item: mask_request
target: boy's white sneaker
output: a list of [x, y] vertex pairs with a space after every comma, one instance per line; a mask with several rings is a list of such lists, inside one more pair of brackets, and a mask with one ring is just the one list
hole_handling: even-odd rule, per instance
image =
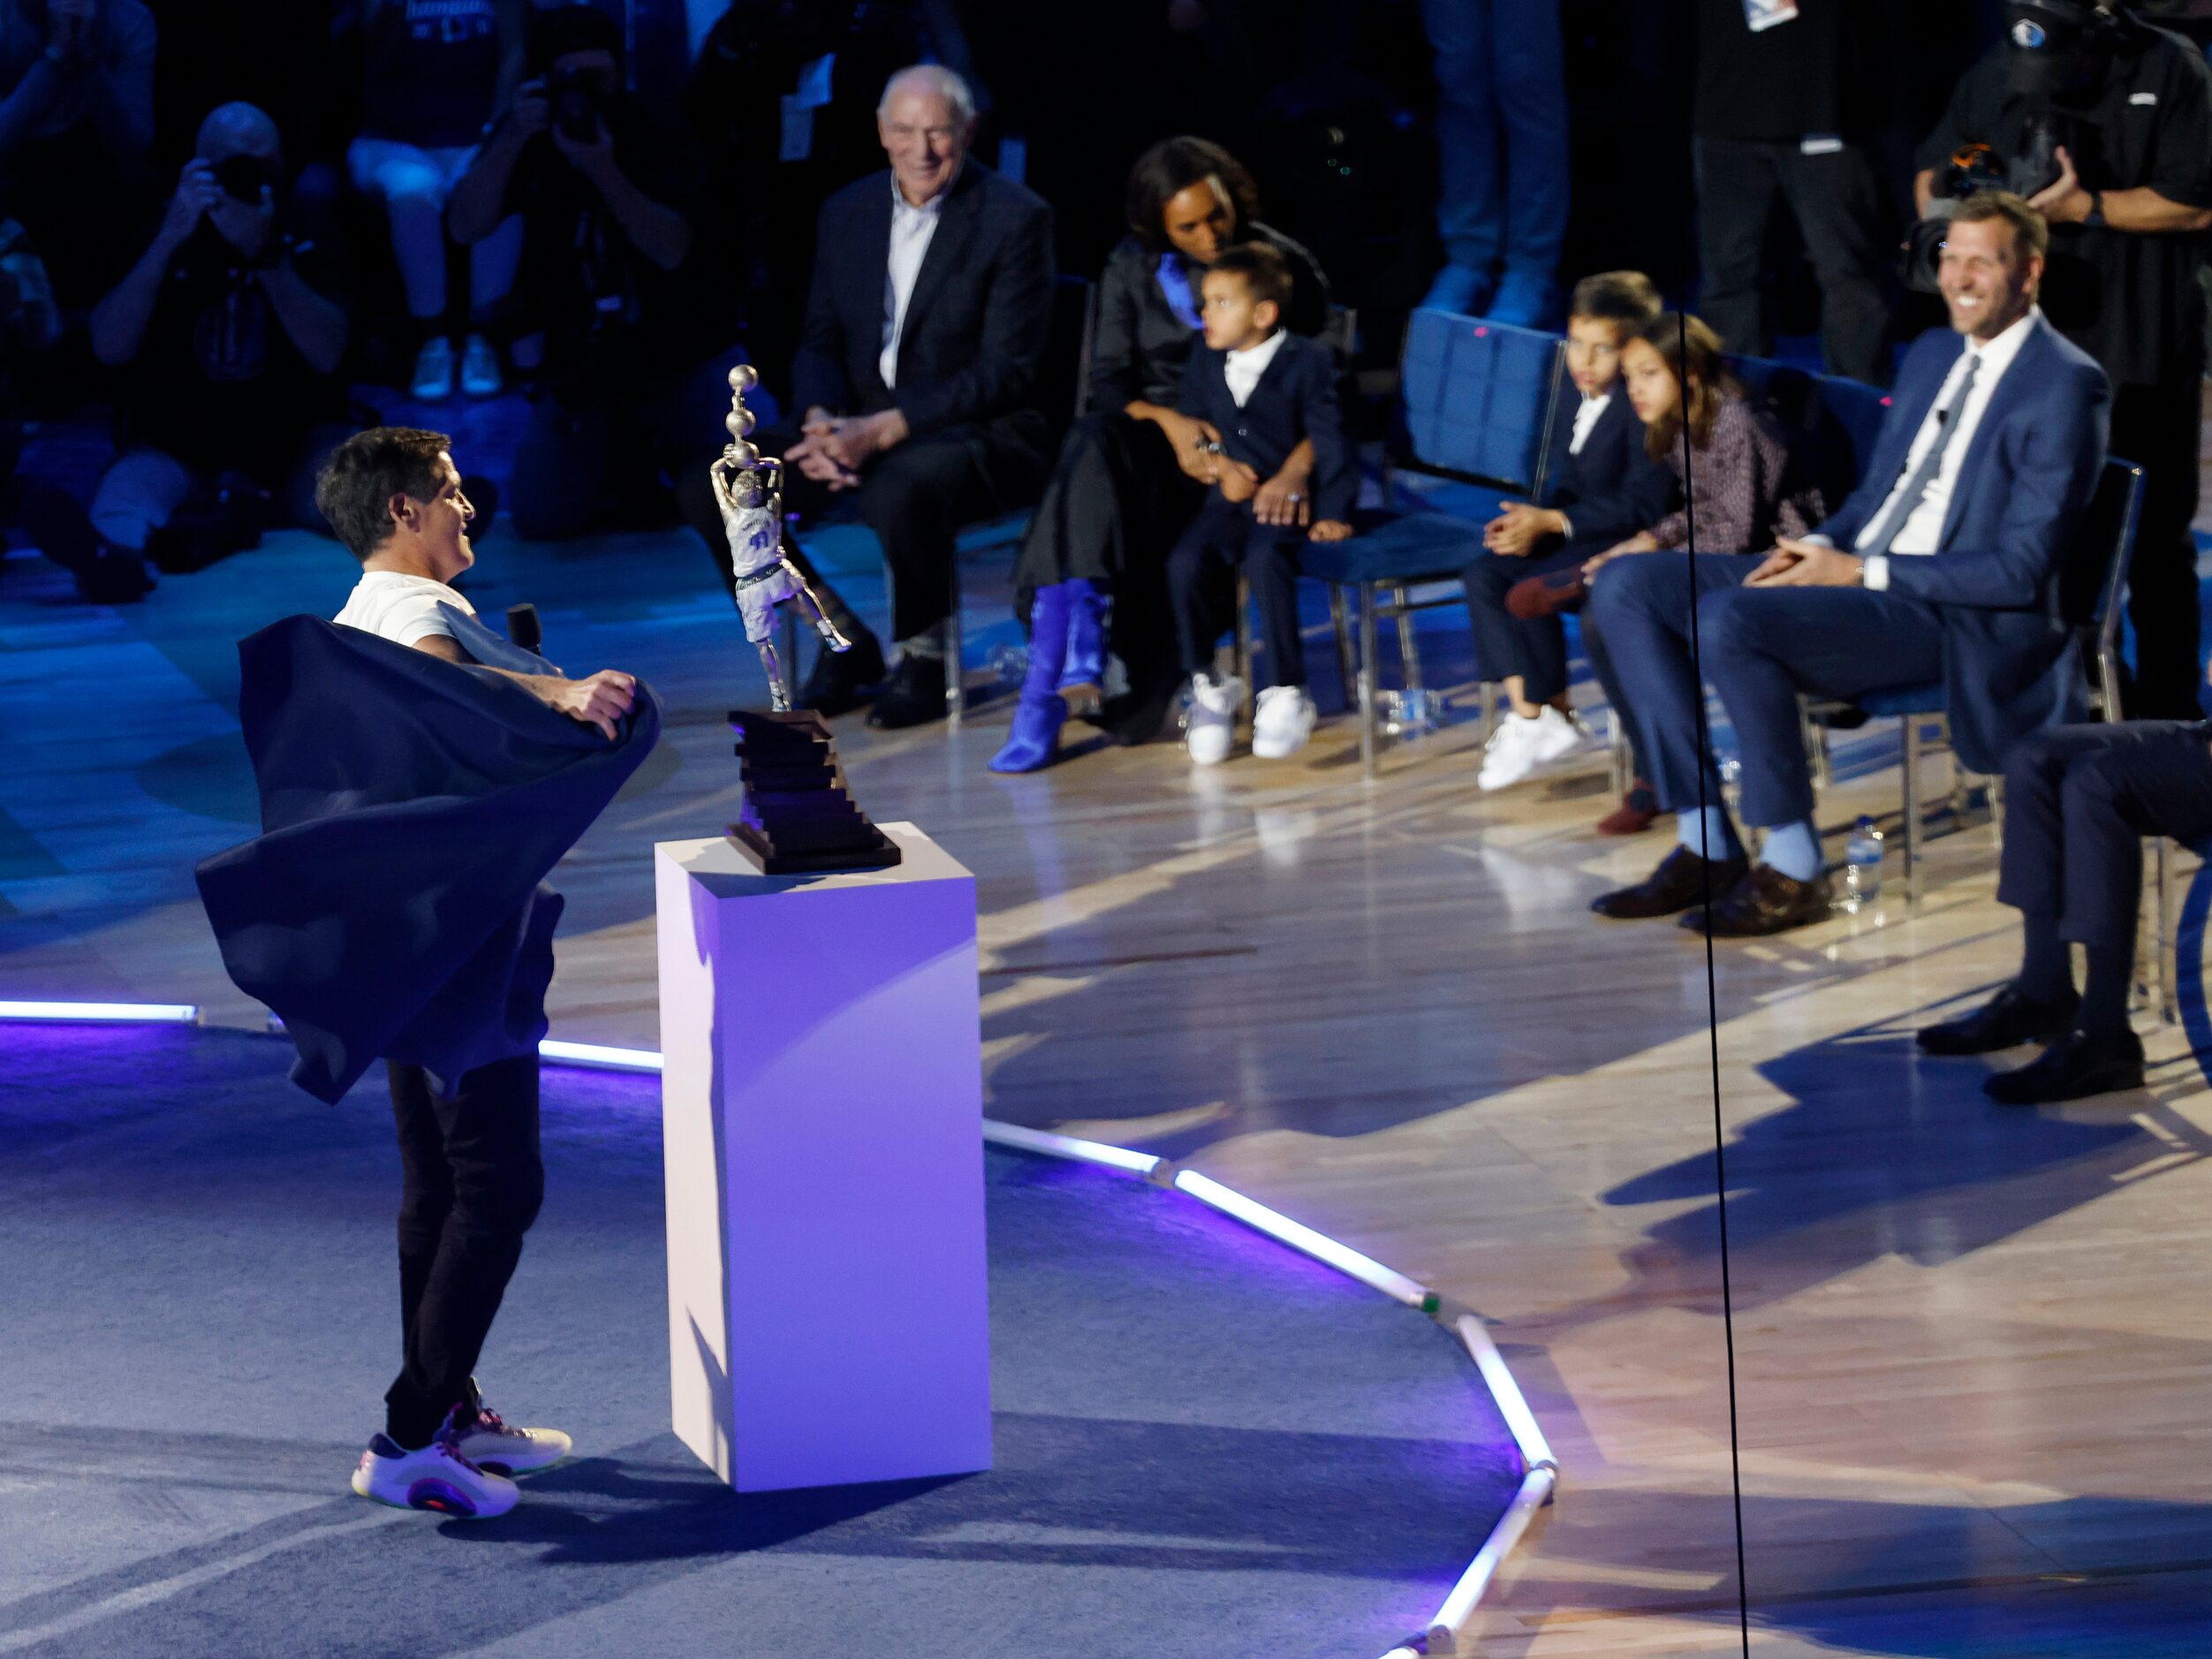
[[1501, 789], [1522, 780], [1541, 768], [1574, 752], [1590, 739], [1588, 731], [1579, 721], [1547, 704], [1533, 720], [1508, 711], [1489, 739], [1477, 783], [1485, 791]]
[[447, 1429], [420, 1451], [405, 1451], [382, 1433], [374, 1436], [352, 1476], [352, 1489], [360, 1496], [395, 1507], [427, 1511], [458, 1519], [491, 1519], [509, 1512], [519, 1500], [519, 1490], [511, 1478], [481, 1468], [460, 1454], [456, 1436]]
[[1252, 743], [1254, 756], [1271, 760], [1286, 758], [1298, 753], [1308, 742], [1317, 717], [1316, 705], [1305, 688], [1299, 686], [1269, 686], [1258, 693]]
[[449, 1427], [462, 1457], [489, 1473], [511, 1477], [541, 1470], [565, 1459], [572, 1451], [572, 1437], [557, 1429], [512, 1427], [479, 1400], [473, 1419], [461, 1420], [458, 1408]]
[[1196, 765], [1216, 765], [1228, 758], [1232, 746], [1236, 721], [1244, 701], [1245, 684], [1234, 676], [1216, 676], [1201, 670], [1193, 676], [1186, 740], [1190, 757]]

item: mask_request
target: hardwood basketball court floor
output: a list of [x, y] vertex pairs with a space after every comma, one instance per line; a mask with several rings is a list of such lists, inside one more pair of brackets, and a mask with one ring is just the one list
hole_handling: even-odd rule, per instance
[[[2178, 1032], [2140, 1019], [2157, 1064], [2146, 1091], [2041, 1112], [2001, 1112], [1978, 1093], [1981, 1062], [1916, 1060], [1910, 1031], [2010, 972], [2016, 930], [1992, 898], [1995, 843], [1981, 827], [1931, 844], [1926, 903], [1908, 916], [1894, 883], [1877, 911], [1715, 954], [1713, 1027], [1702, 942], [1667, 924], [1600, 924], [1586, 902], [1657, 860], [1666, 836], [1602, 842], [1603, 759], [1496, 796], [1474, 789], [1477, 730], [1466, 721], [1387, 755], [1379, 782], [1362, 783], [1348, 719], [1327, 717], [1306, 755], [1194, 773], [1173, 744], [1091, 753], [1026, 778], [986, 772], [1007, 718], [1003, 700], [962, 730], [883, 734], [839, 722], [847, 774], [873, 816], [916, 822], [979, 875], [988, 1103], [993, 1116], [1170, 1153], [1484, 1311], [1564, 1466], [1561, 1498], [1512, 1562], [1473, 1632], [1482, 1652], [1517, 1655], [1721, 1654], [1739, 1648], [1715, 1148], [1717, 1051], [1753, 1652], [1764, 1655], [2183, 1655], [2212, 1652], [2212, 1099]], [[224, 978], [191, 888], [191, 863], [254, 832], [254, 799], [236, 730], [234, 640], [269, 619], [341, 604], [354, 567], [335, 543], [291, 533], [122, 610], [76, 605], [49, 567], [19, 554], [0, 582], [0, 672], [10, 713], [0, 830], [0, 995], [200, 1001], [222, 1023], [261, 1022]], [[619, 665], [654, 683], [670, 714], [661, 752], [552, 879], [570, 900], [551, 1006], [557, 1036], [657, 1047], [649, 845], [718, 830], [739, 793], [723, 711], [762, 699], [759, 674], [694, 542], [673, 531], [543, 547], [489, 536], [469, 591], [486, 615], [527, 598], [543, 612], [549, 654], [574, 671]], [[1845, 746], [1822, 823], [1897, 807], [1894, 728], [1872, 727]], [[977, 549], [968, 585], [971, 662], [1008, 640], [1004, 536]], [[1464, 625], [1440, 612], [1432, 663], [1465, 677]], [[823, 542], [869, 610], [864, 542]]]

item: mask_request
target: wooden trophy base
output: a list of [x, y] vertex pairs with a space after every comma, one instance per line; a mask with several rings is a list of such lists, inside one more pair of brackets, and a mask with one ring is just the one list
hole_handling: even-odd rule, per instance
[[814, 710], [779, 712], [739, 710], [730, 713], [745, 791], [741, 819], [728, 827], [728, 837], [742, 855], [767, 875], [808, 875], [889, 867], [901, 863], [902, 851], [852, 801], [828, 723]]

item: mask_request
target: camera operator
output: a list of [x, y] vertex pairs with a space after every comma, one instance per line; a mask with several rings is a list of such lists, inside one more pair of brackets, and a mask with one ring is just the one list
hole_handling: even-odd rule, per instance
[[2002, 167], [2052, 226], [2043, 304], [2052, 324], [2100, 362], [2114, 384], [2110, 454], [2142, 464], [2148, 473], [2128, 602], [2139, 643], [2131, 716], [2198, 719], [2199, 605], [2192, 526], [2198, 502], [2204, 299], [2200, 283], [2212, 219], [2212, 68], [2189, 41], [2145, 23], [2125, 0], [2012, 0], [2005, 7], [2007, 39], [1968, 71], [1920, 154], [1915, 193], [1924, 216], [1936, 203], [1940, 168], [1977, 144], [1995, 152], [1978, 165]]
[[[512, 212], [523, 218], [524, 248], [516, 295], [521, 330], [543, 331], [543, 371], [516, 460], [511, 491], [515, 528], [533, 540], [580, 534], [610, 504], [634, 518], [665, 507], [669, 495], [653, 473], [659, 468], [678, 475], [703, 467], [724, 442], [728, 368], [745, 355], [729, 345], [736, 329], [728, 301], [699, 292], [693, 225], [686, 212], [697, 179], [676, 133], [656, 123], [642, 101], [625, 89], [620, 24], [591, 6], [572, 4], [537, 13], [531, 27], [528, 80], [455, 188], [448, 207], [448, 227], [462, 244], [482, 241]], [[696, 526], [718, 547], [723, 535], [718, 516]], [[702, 345], [695, 329], [718, 326]], [[640, 463], [617, 474], [617, 460]]]
[[292, 201], [274, 121], [254, 105], [230, 102], [208, 115], [169, 205], [137, 262], [90, 314], [91, 347], [102, 364], [130, 367], [118, 457], [101, 480], [90, 511], [94, 525], [111, 547], [148, 556], [163, 570], [188, 571], [253, 544], [271, 523], [314, 524], [313, 465], [338, 438], [347, 404], [337, 371], [348, 337], [348, 312], [335, 296], [345, 261], [327, 231]]

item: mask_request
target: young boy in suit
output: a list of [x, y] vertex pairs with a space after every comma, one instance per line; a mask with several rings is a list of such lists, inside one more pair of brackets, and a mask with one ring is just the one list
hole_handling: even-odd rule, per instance
[[[1567, 653], [1563, 623], [1557, 614], [1523, 619], [1510, 613], [1506, 595], [1513, 585], [1531, 576], [1572, 569], [1664, 515], [1677, 485], [1670, 468], [1647, 456], [1643, 428], [1619, 385], [1620, 352], [1630, 336], [1661, 314], [1662, 298], [1648, 276], [1621, 270], [1587, 277], [1572, 290], [1568, 326], [1567, 368], [1578, 398], [1554, 422], [1541, 498], [1534, 503], [1506, 501], [1484, 531], [1484, 550], [1463, 572], [1478, 669], [1485, 680], [1501, 680], [1511, 709], [1495, 732], [1478, 781], [1485, 790], [1504, 787], [1582, 746], [1586, 733], [1570, 714]], [[1585, 620], [1585, 643], [1602, 680], [1609, 670]]]
[[[1258, 602], [1265, 648], [1254, 724], [1253, 752], [1261, 758], [1283, 759], [1305, 746], [1315, 721], [1314, 703], [1307, 692], [1296, 596], [1299, 547], [1307, 541], [1338, 541], [1352, 534], [1347, 519], [1358, 488], [1353, 451], [1345, 433], [1336, 390], [1337, 365], [1328, 346], [1284, 331], [1280, 321], [1292, 288], [1284, 258], [1269, 244], [1254, 242], [1227, 249], [1205, 273], [1200, 289], [1206, 350], [1193, 352], [1184, 380], [1181, 410], [1207, 425], [1217, 448], [1214, 483], [1206, 503], [1169, 556], [1167, 575], [1184, 668], [1193, 680], [1187, 745], [1193, 762], [1208, 766], [1227, 759], [1245, 688], [1238, 679], [1212, 670], [1216, 646], [1234, 620], [1234, 574], [1240, 566]], [[1312, 447], [1311, 497], [1291, 525], [1262, 524], [1252, 510], [1253, 495], [1307, 441]]]

